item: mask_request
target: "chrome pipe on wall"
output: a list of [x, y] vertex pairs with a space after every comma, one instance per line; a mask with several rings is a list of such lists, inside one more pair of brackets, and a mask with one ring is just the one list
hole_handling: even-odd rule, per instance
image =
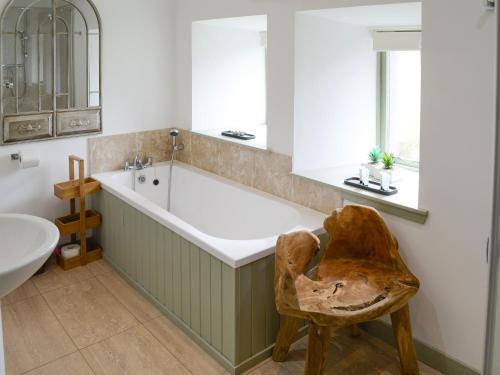
[[171, 212], [171, 199], [172, 181], [173, 167], [175, 159], [175, 155], [177, 151], [181, 151], [185, 149], [183, 144], [178, 144], [177, 142], [177, 138], [179, 135], [179, 130], [174, 128], [175, 129], [171, 129], [170, 134], [172, 141], [172, 151], [169, 172], [168, 188], [167, 207], [167, 211]]

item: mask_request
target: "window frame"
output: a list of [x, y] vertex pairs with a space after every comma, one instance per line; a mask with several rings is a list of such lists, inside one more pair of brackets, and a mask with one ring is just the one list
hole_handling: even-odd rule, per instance
[[[388, 117], [390, 109], [389, 96], [389, 76], [388, 72], [390, 68], [388, 56], [388, 51], [377, 51], [377, 122], [376, 120], [377, 127], [376, 132], [377, 142], [382, 152], [389, 152], [388, 148], [390, 127]], [[397, 165], [419, 169], [420, 165], [420, 161], [416, 161], [395, 156], [395, 161]]]

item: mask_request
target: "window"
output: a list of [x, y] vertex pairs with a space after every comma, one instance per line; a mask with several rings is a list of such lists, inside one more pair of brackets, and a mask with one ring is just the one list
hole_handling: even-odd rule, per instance
[[[413, 161], [415, 166], [419, 160], [419, 138], [420, 86], [416, 89], [406, 81], [407, 77], [416, 79], [416, 84], [420, 85], [420, 72], [407, 64], [404, 56], [419, 56], [422, 45], [422, 2], [401, 3], [300, 11], [295, 14], [294, 74], [293, 173], [315, 170], [331, 170], [334, 174], [343, 169], [349, 174], [357, 170], [357, 166], [366, 163], [368, 150], [376, 146], [399, 156], [398, 162]], [[396, 175], [417, 175], [416, 171], [402, 172]], [[416, 109], [409, 112], [406, 104], [415, 105]], [[407, 118], [412, 118], [413, 122], [409, 123]], [[417, 57], [418, 69], [420, 64]], [[351, 172], [347, 172], [349, 165]]]
[[378, 130], [379, 144], [383, 151], [394, 154], [398, 163], [409, 166], [418, 167], [420, 150], [420, 118], [421, 96], [421, 51], [410, 50], [412, 51], [387, 51], [379, 52], [379, 109]]

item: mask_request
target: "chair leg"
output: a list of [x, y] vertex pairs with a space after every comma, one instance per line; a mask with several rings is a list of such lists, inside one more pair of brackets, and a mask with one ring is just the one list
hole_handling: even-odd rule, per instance
[[355, 338], [358, 338], [362, 335], [361, 330], [357, 324], [351, 326], [351, 336]]
[[308, 345], [306, 357], [305, 375], [321, 375], [324, 369], [328, 353], [329, 342], [331, 335], [331, 328], [317, 325], [312, 322], [309, 322], [308, 336]]
[[303, 324], [303, 320], [296, 318], [288, 316], [282, 315], [281, 320], [279, 332], [277, 337], [272, 356], [273, 360], [277, 362], [281, 362], [285, 361], [287, 355], [290, 347], [296, 334], [299, 329]]
[[403, 375], [419, 375], [419, 369], [414, 345], [412, 335], [409, 307], [410, 306], [406, 305], [403, 308], [391, 314], [392, 325], [396, 343], [399, 354], [401, 367]]

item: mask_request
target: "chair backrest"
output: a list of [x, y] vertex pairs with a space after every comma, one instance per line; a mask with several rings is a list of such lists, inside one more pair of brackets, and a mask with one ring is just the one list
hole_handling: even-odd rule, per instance
[[375, 209], [368, 207], [356, 205], [349, 205], [333, 212], [331, 216], [326, 219], [324, 223], [324, 227], [330, 235], [330, 240], [325, 250], [324, 259], [350, 259], [371, 261], [383, 263], [395, 269], [403, 270], [407, 269], [399, 255], [398, 248], [398, 243], [394, 236], [390, 232], [383, 219]]

